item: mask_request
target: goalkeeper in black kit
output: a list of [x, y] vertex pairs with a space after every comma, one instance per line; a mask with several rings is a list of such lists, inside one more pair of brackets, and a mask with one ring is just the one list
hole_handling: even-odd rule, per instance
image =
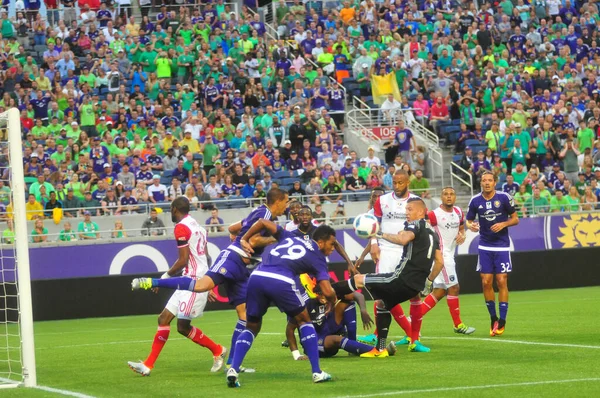
[[[426, 221], [427, 207], [421, 198], [411, 198], [407, 200], [406, 211], [407, 221], [403, 230], [396, 234], [380, 234], [379, 238], [404, 246], [402, 258], [393, 273], [356, 275], [349, 280], [336, 283], [333, 286], [337, 294], [348, 294], [364, 287], [375, 299], [382, 300], [384, 308], [377, 308], [376, 323], [378, 334], [377, 344], [372, 351], [362, 354], [361, 357], [376, 357], [380, 358], [389, 356], [386, 346], [386, 340], [392, 317], [389, 311], [396, 305], [419, 296], [426, 296], [431, 292], [433, 281], [443, 268], [443, 256], [440, 248], [438, 235]], [[409, 346], [409, 352], [429, 352], [430, 350], [419, 342], [419, 337], [422, 320], [422, 316], [417, 312], [411, 320], [412, 324], [411, 332], [412, 342]]]

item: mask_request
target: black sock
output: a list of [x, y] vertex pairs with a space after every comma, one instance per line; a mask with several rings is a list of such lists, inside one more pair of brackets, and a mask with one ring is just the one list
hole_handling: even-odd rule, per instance
[[356, 284], [353, 277], [348, 280], [346, 280], [332, 284], [337, 296], [340, 297], [353, 293], [356, 289]]
[[385, 349], [387, 345], [386, 341], [392, 317], [389, 311], [378, 307], [377, 309], [376, 322], [377, 330], [378, 334], [377, 345], [377, 349], [381, 350]]
[[506, 320], [501, 318], [499, 318], [498, 321], [498, 326], [499, 328], [503, 328], [505, 326], [506, 322]]

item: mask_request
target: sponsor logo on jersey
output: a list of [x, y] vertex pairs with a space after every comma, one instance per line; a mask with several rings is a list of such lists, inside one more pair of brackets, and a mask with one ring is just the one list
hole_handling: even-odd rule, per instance
[[491, 209], [492, 207], [492, 203], [490, 202], [486, 202], [486, 209]]
[[[492, 210], [487, 210], [483, 215], [483, 219], [484, 217], [487, 221], [491, 221], [490, 222], [495, 220], [499, 214], [496, 213]], [[490, 203], [489, 203], [490, 205], [492, 204]]]

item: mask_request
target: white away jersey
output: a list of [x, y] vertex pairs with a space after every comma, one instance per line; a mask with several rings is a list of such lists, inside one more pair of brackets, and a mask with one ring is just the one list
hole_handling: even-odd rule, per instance
[[183, 275], [193, 278], [200, 278], [208, 271], [208, 265], [205, 250], [207, 239], [207, 232], [194, 218], [189, 215], [175, 225], [174, 234], [179, 248], [189, 246], [190, 250], [190, 255], [188, 263], [183, 272]]
[[[374, 204], [374, 215], [381, 219], [380, 227], [381, 233], [397, 234], [404, 229], [404, 224], [406, 220], [406, 204], [409, 198], [418, 197], [410, 192], [406, 198], [397, 198], [394, 192], [391, 192], [380, 196]], [[379, 242], [380, 247], [385, 247], [398, 249], [402, 249], [402, 246], [381, 239]]]
[[451, 212], [446, 211], [440, 207], [428, 212], [428, 216], [430, 224], [436, 231], [440, 239], [440, 245], [444, 258], [453, 258], [455, 253], [456, 245], [456, 238], [458, 234], [460, 226], [464, 223], [465, 219], [464, 213], [462, 211], [459, 207], [454, 206]]

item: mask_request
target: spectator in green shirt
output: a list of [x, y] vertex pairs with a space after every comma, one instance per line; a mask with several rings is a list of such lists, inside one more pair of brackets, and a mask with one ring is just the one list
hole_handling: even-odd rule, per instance
[[555, 196], [552, 197], [550, 201], [550, 212], [568, 212], [570, 208], [570, 201], [562, 194], [564, 193], [560, 190], [555, 191]]
[[46, 242], [47, 240], [48, 229], [44, 227], [43, 220], [38, 218], [35, 222], [34, 227], [31, 234], [33, 243], [39, 243]]
[[45, 178], [43, 174], [41, 174], [37, 176], [37, 181], [30, 185], [29, 194], [33, 194], [38, 202], [41, 200], [40, 187], [45, 187], [46, 192], [49, 196], [50, 192], [55, 192], [55, 189], [51, 183], [45, 181]]
[[207, 174], [214, 166], [215, 161], [220, 158], [220, 151], [218, 145], [214, 144], [212, 135], [208, 135], [205, 137], [205, 141], [202, 145], [200, 151], [203, 156], [204, 169]]
[[430, 198], [430, 193], [426, 190], [430, 188], [429, 183], [427, 179], [423, 177], [423, 173], [422, 170], [416, 170], [414, 174], [415, 178], [409, 182], [409, 189], [416, 192], [414, 193], [423, 198]]
[[68, 222], [65, 222], [63, 226], [63, 230], [60, 231], [59, 236], [59, 241], [65, 242], [70, 241], [76, 241], [77, 237], [75, 233], [72, 229], [71, 223], [67, 221]]
[[6, 244], [10, 244], [14, 243], [15, 235], [14, 228], [14, 224], [12, 219], [8, 219], [7, 222], [7, 229], [4, 230], [2, 234], [2, 243]]
[[549, 209], [549, 204], [548, 199], [540, 195], [540, 189], [537, 187], [533, 187], [533, 195], [531, 199], [532, 209], [532, 213], [536, 215], [542, 213], [547, 213]]
[[79, 238], [83, 240], [94, 240], [100, 238], [99, 228], [98, 224], [91, 220], [91, 213], [88, 211], [84, 211], [84, 221], [80, 222], [78, 226]]

